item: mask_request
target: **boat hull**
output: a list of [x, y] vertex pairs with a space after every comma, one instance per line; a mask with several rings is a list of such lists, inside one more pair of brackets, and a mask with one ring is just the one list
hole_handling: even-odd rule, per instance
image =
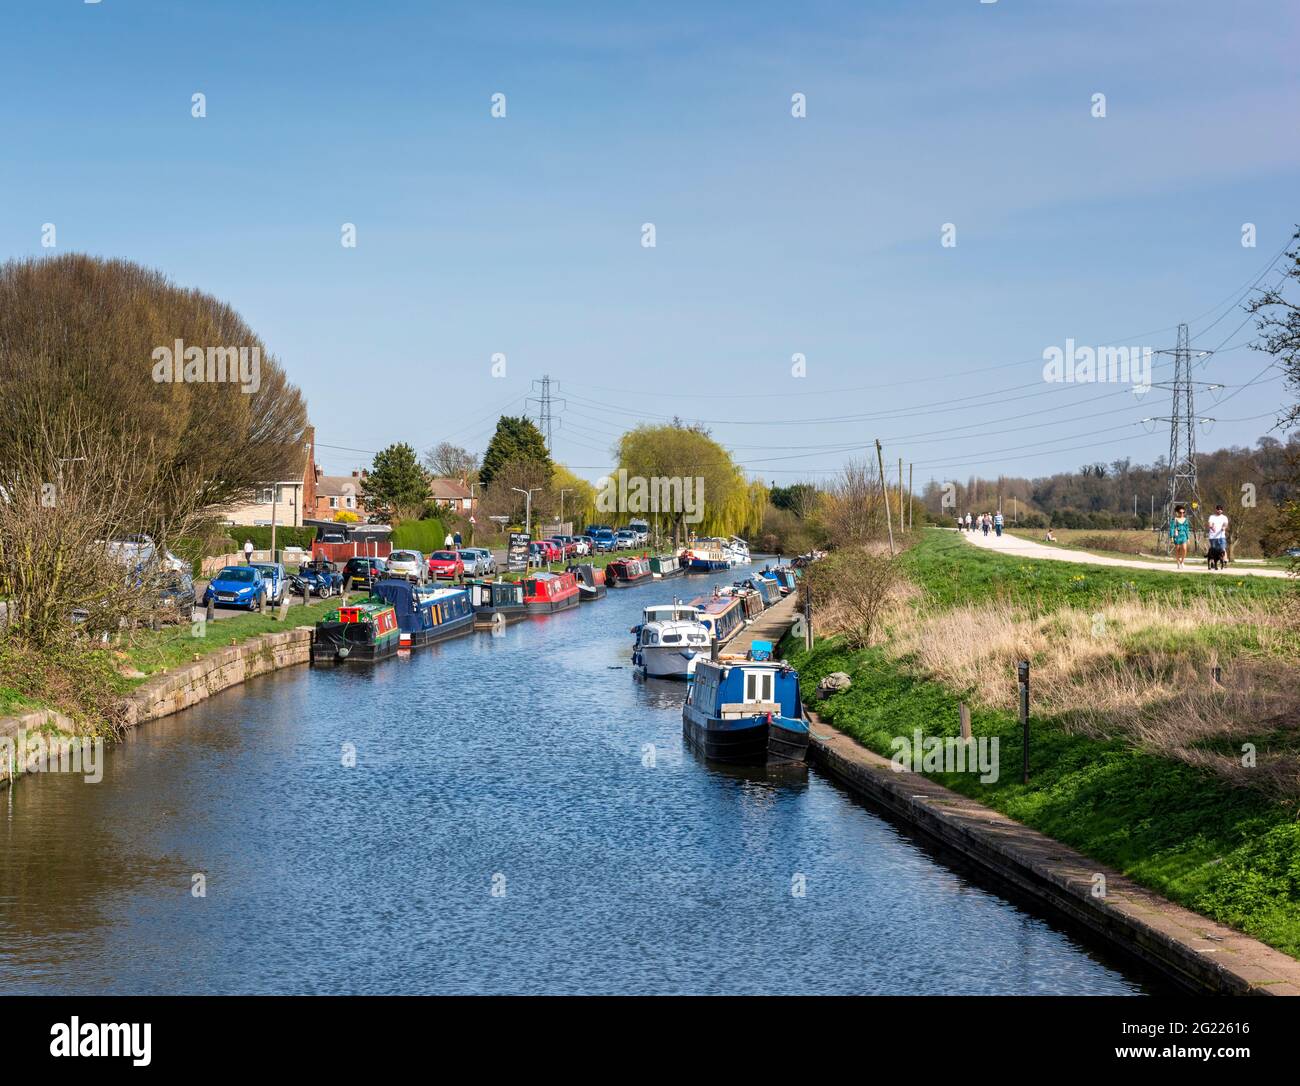
[[624, 588], [645, 582], [652, 578], [652, 574], [648, 570], [641, 574], [629, 577], [621, 576], [616, 573], [607, 587], [616, 588]]
[[688, 704], [683, 709], [683, 733], [687, 742], [698, 750], [709, 760], [728, 764], [793, 765], [805, 764], [808, 744], [808, 730], [805, 722], [795, 719], [763, 715], [733, 719], [723, 719], [705, 716]]
[[715, 572], [729, 569], [730, 565], [726, 560], [716, 559], [698, 558], [694, 557], [690, 559], [689, 567], [692, 572]]
[[570, 596], [560, 599], [541, 601], [530, 601], [525, 604], [528, 614], [550, 614], [568, 609], [579, 605], [579, 593], [576, 592]]
[[695, 664], [701, 654], [693, 651], [685, 651], [675, 646], [648, 646], [637, 648], [634, 653], [634, 664], [638, 665], [644, 677], [687, 680], [694, 674]]
[[594, 602], [607, 596], [607, 589], [605, 585], [591, 585], [579, 584], [579, 598], [580, 602]]
[[322, 624], [317, 627], [314, 633], [311, 649], [311, 661], [313, 665], [329, 665], [349, 663], [372, 663], [396, 654], [399, 647], [399, 638], [397, 630], [377, 640], [359, 640], [346, 634], [350, 628], [355, 628], [356, 624]]
[[417, 648], [466, 634], [474, 629], [476, 615], [472, 612], [425, 630], [420, 630], [402, 634], [403, 641], [401, 647], [406, 648]]
[[528, 613], [527, 605], [519, 604], [514, 606], [482, 608], [474, 611], [474, 628], [481, 629], [489, 629], [499, 625], [504, 625], [519, 621], [526, 617]]

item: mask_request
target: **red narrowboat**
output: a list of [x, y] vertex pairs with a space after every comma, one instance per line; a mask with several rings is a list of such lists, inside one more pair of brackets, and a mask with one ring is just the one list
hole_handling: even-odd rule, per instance
[[536, 614], [547, 614], [579, 605], [579, 588], [574, 574], [570, 572], [556, 573], [538, 572], [524, 579], [524, 601], [529, 613]]

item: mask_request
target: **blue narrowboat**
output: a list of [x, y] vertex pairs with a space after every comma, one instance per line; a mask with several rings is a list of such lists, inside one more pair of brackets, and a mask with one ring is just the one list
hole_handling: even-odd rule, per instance
[[763, 577], [776, 583], [782, 596], [796, 589], [797, 585], [796, 572], [790, 566], [779, 566], [774, 568], [768, 568], [761, 571]]
[[741, 629], [745, 623], [744, 603], [740, 597], [728, 595], [720, 596], [700, 596], [689, 603], [699, 611], [698, 621], [708, 629], [713, 641], [720, 646]]
[[372, 586], [372, 597], [391, 605], [396, 614], [400, 631], [400, 648], [418, 647], [470, 632], [474, 625], [474, 611], [468, 590], [461, 588], [422, 586], [404, 579], [384, 578]]
[[698, 660], [683, 709], [683, 731], [686, 741], [713, 761], [742, 764], [793, 765], [805, 763], [810, 731], [802, 713], [797, 672], [784, 663], [770, 660]]
[[766, 609], [781, 599], [779, 588], [776, 582], [762, 576], [752, 576], [743, 582], [758, 592]]

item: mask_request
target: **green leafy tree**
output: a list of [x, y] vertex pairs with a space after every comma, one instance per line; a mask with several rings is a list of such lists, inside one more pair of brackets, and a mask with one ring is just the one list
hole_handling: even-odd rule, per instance
[[418, 462], [414, 449], [408, 443], [397, 443], [376, 454], [368, 472], [364, 477], [365, 501], [374, 508], [390, 510], [399, 516], [418, 512], [429, 494], [429, 478]]
[[552, 462], [541, 433], [528, 417], [501, 416], [485, 453], [479, 473], [479, 480], [484, 486], [488, 486], [505, 465], [517, 461], [534, 461], [549, 473]]

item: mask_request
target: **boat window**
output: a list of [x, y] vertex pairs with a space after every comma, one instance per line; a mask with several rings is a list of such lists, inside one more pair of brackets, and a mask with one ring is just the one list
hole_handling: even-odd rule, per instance
[[663, 642], [668, 643], [679, 643], [682, 639], [682, 635], [678, 634], [664, 634], [662, 637]]
[[746, 691], [745, 700], [751, 702], [771, 702], [773, 689], [773, 674], [769, 672], [759, 672], [751, 671], [746, 674]]

